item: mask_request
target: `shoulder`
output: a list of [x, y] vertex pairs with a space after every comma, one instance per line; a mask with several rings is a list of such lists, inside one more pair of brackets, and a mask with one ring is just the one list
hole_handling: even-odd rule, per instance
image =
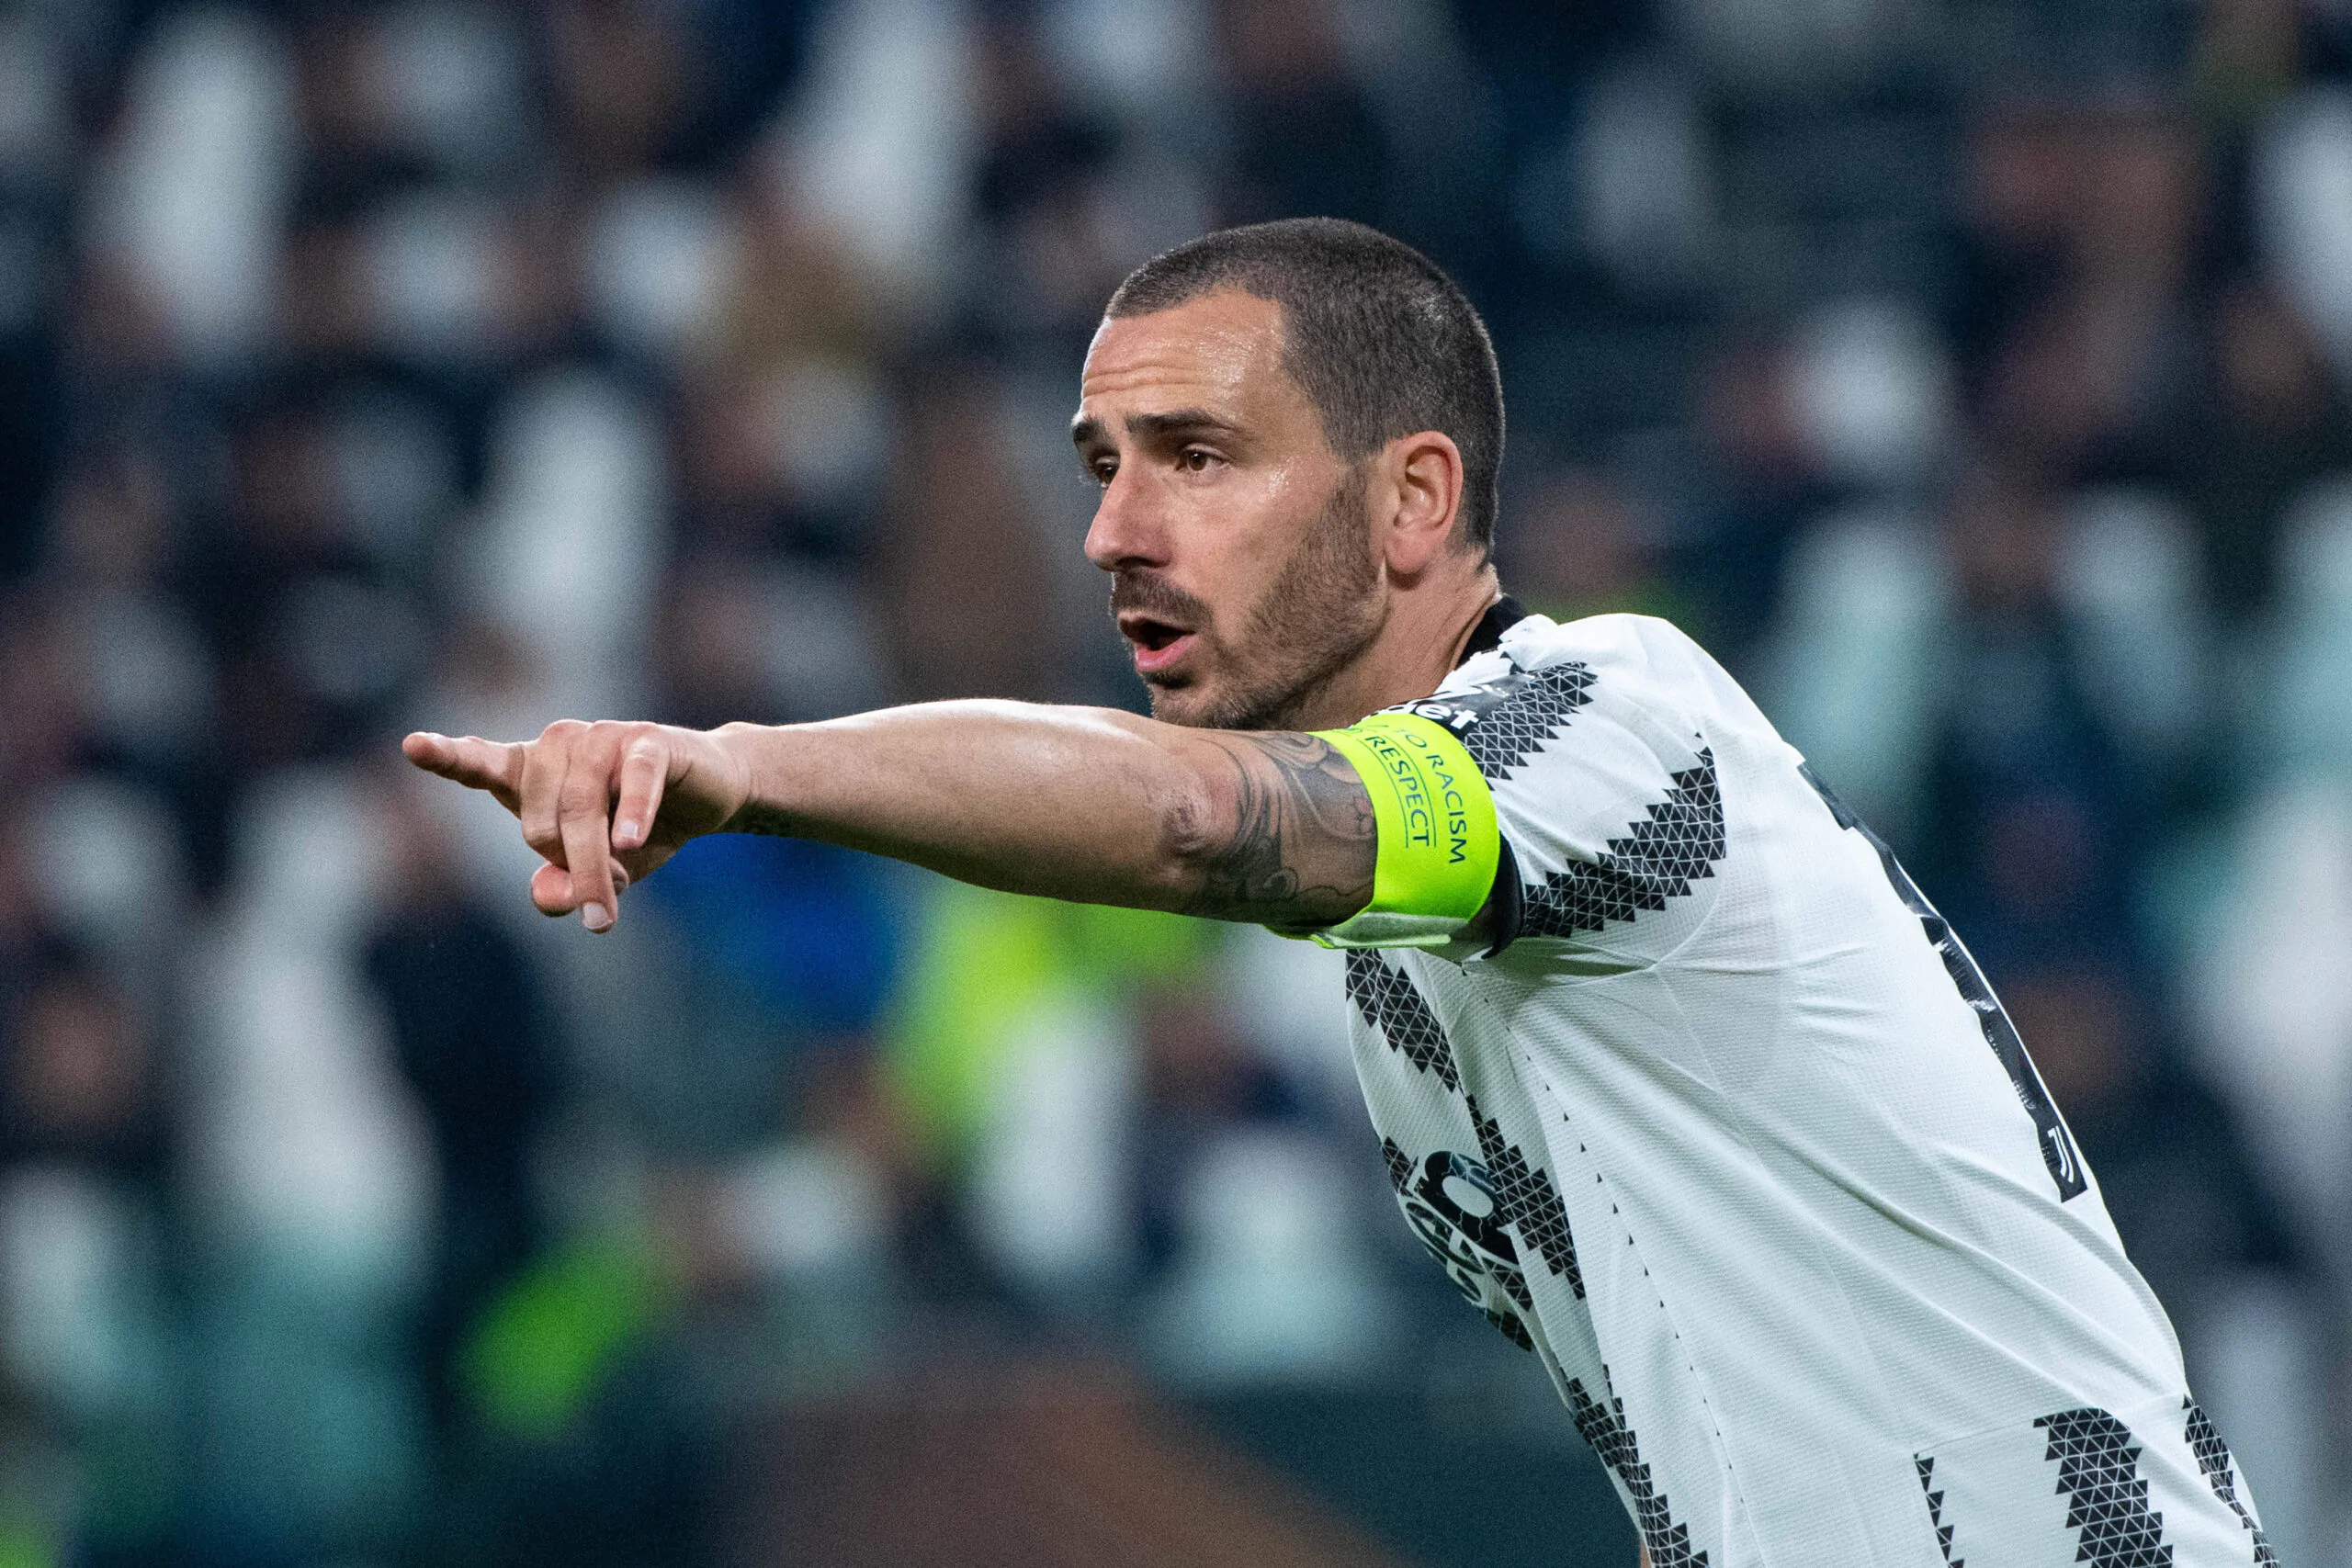
[[1517, 673], [1523, 675], [1577, 666], [1597, 679], [1604, 675], [1621, 681], [1636, 677], [1653, 682], [1698, 680], [1718, 668], [1700, 646], [1672, 623], [1651, 615], [1610, 613], [1563, 623], [1540, 615], [1529, 615], [1510, 626], [1495, 649], [1468, 660], [1449, 674], [1435, 696], [1487, 687]]
[[1693, 639], [1669, 621], [1649, 615], [1622, 613], [1594, 615], [1561, 624], [1543, 616], [1527, 616], [1505, 632], [1496, 653], [1524, 669], [1537, 669], [1572, 661], [1621, 677], [1641, 674], [1656, 681], [1695, 677], [1713, 662]]
[[1416, 710], [1453, 730], [1488, 784], [1520, 886], [1514, 935], [1570, 941], [1589, 955], [1606, 953], [1611, 964], [1637, 965], [1682, 940], [1715, 902], [1714, 869], [1728, 849], [1713, 742], [1725, 716], [1727, 679], [1690, 637], [1663, 619], [1611, 614], [1563, 624], [1532, 616], [1509, 629], [1495, 650], [1469, 662]]
[[1679, 737], [1699, 732], [1698, 717], [1719, 704], [1731, 686], [1718, 666], [1691, 638], [1666, 620], [1615, 613], [1561, 624], [1535, 615], [1512, 625], [1494, 649], [1465, 661], [1430, 697], [1402, 707], [1444, 725], [1459, 736], [1489, 778], [1503, 776], [1570, 724], [1604, 720], [1649, 732], [1662, 724], [1667, 734]]

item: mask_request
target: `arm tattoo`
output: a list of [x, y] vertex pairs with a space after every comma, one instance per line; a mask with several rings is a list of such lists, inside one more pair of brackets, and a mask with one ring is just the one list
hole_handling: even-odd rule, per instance
[[1377, 832], [1370, 797], [1353, 767], [1326, 741], [1307, 734], [1268, 733], [1220, 737], [1218, 742], [1231, 756], [1238, 777], [1230, 818], [1216, 825], [1202, 860], [1203, 882], [1184, 912], [1271, 926], [1285, 931], [1308, 931], [1338, 923], [1361, 910], [1373, 896]]

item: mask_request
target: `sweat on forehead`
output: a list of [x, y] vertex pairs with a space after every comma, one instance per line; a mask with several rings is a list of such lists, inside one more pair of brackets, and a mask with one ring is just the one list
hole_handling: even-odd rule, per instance
[[1482, 550], [1490, 549], [1505, 425], [1498, 371], [1487, 329], [1465, 296], [1444, 272], [1412, 248], [1363, 225], [1330, 219], [1295, 219], [1217, 231], [1182, 245], [1137, 267], [1112, 296], [1105, 317], [1115, 320], [1169, 310], [1221, 289], [1233, 289], [1272, 303], [1281, 310], [1283, 366], [1315, 406], [1333, 450], [1347, 460], [1360, 457], [1403, 435], [1431, 429], [1450, 436], [1463, 456], [1464, 485], [1461, 513], [1465, 537]]

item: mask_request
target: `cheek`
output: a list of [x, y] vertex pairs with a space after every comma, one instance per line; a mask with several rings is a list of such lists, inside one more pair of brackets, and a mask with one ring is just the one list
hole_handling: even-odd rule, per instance
[[1295, 464], [1269, 468], [1213, 470], [1198, 477], [1170, 469], [1154, 476], [1155, 497], [1170, 525], [1171, 578], [1208, 606], [1207, 625], [1201, 628], [1203, 643], [1230, 657], [1250, 651], [1238, 646], [1271, 595], [1281, 592], [1283, 571], [1327, 496]]
[[1250, 628], [1263, 620], [1271, 601], [1283, 592], [1281, 566], [1284, 558], [1281, 549], [1267, 547], [1261, 533], [1224, 551], [1204, 592], [1212, 607], [1211, 639], [1233, 654], [1246, 653]]
[[1268, 587], [1283, 564], [1292, 557], [1321, 497], [1295, 472], [1285, 469], [1233, 485], [1220, 499], [1218, 530], [1226, 536], [1226, 550], [1235, 571], [1247, 579], [1235, 584], [1246, 595], [1253, 595]]

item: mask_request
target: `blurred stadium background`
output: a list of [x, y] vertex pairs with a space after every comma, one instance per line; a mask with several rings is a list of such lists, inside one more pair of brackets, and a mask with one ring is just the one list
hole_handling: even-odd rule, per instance
[[1707, 641], [1901, 850], [2006, 993], [2293, 1565], [2352, 1561], [2352, 5], [2334, 0], [551, 0], [215, 6], [153, 0], [7, 0], [0, 7], [0, 1563], [322, 1564], [1633, 1563], [1632, 1534], [1533, 1365], [1458, 1304], [1394, 1216], [1344, 1055], [1330, 955], [1249, 932], [982, 895], [854, 855], [778, 841], [707, 841], [636, 894], [612, 941], [538, 920], [503, 814], [403, 776], [390, 741], [409, 725], [522, 736], [558, 715], [794, 719], [957, 694], [1136, 704], [1081, 540], [1091, 499], [1062, 434], [1098, 306], [1131, 264], [1216, 223], [1315, 211], [1381, 223], [1453, 269], [1494, 325], [1513, 416], [1501, 549], [1508, 583], [1537, 609], [1665, 613]]

